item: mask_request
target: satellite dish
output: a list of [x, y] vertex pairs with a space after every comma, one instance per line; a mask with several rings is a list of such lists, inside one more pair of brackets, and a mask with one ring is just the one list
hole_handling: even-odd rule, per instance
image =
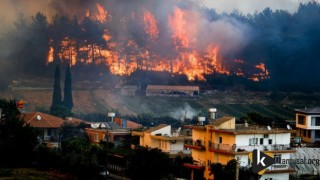
[[266, 129], [271, 130], [271, 127], [269, 126], [266, 127], [268, 128]]
[[287, 128], [289, 130], [291, 130], [291, 127], [288, 123]]
[[39, 115], [36, 116], [37, 120], [41, 120], [41, 116]]

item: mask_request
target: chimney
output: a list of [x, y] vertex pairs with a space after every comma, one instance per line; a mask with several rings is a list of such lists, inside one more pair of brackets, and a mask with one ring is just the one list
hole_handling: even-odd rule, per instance
[[217, 109], [215, 108], [209, 108], [209, 110], [208, 110], [210, 115], [210, 119], [212, 119], [212, 120], [216, 119], [216, 115]]
[[201, 126], [205, 124], [202, 123], [205, 121], [205, 117], [198, 117], [199, 126], [200, 124]]

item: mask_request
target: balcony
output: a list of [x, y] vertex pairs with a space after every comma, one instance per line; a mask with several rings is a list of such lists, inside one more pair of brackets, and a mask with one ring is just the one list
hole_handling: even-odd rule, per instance
[[253, 151], [255, 149], [257, 149], [261, 151], [265, 151], [281, 153], [281, 152], [286, 153], [284, 152], [291, 153], [295, 152], [295, 149], [291, 148], [289, 144], [285, 144], [269, 145], [253, 145], [241, 146], [226, 144], [221, 144], [209, 142], [209, 149], [214, 152], [217, 152], [229, 154], [246, 154]]
[[202, 140], [195, 140], [197, 141], [193, 141], [186, 144], [183, 146], [186, 148], [201, 150], [205, 150], [205, 148], [204, 144]]
[[203, 170], [205, 168], [205, 164], [201, 161], [198, 161], [194, 160], [192, 164], [190, 163], [184, 163], [183, 166], [188, 168], [193, 169]]
[[272, 165], [266, 169], [266, 173], [265, 171], [266, 174], [271, 173], [291, 173], [296, 171], [287, 164], [274, 164]]

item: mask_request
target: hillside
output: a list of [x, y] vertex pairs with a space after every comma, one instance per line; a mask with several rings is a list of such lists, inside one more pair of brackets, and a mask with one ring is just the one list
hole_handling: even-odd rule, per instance
[[[120, 95], [120, 90], [112, 89], [108, 89], [104, 87], [87, 89], [83, 88], [74, 88], [73, 92], [74, 106], [73, 110], [75, 114], [102, 113], [106, 113], [109, 111], [116, 111], [122, 115], [136, 115], [144, 113], [148, 113], [157, 116], [170, 116], [178, 119], [183, 118], [187, 115], [188, 117], [200, 115], [199, 113], [205, 114], [208, 108], [214, 107], [218, 109], [218, 114], [240, 117], [245, 113], [255, 111], [269, 117], [287, 119], [294, 119], [293, 112], [294, 108], [313, 107], [319, 105], [320, 93], [307, 94], [303, 93], [262, 92], [242, 91], [238, 92], [234, 91], [202, 91], [199, 98], [156, 97], [147, 97], [142, 94], [134, 97], [125, 97]], [[1, 92], [1, 98], [12, 99], [22, 98], [25, 102], [25, 106], [24, 111], [47, 110], [51, 107], [52, 89], [47, 82], [43, 87], [31, 86], [15, 86], [8, 90]]]

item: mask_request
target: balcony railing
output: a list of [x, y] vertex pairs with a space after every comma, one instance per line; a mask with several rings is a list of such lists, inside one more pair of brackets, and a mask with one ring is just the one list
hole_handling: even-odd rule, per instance
[[205, 142], [204, 142], [201, 140], [197, 140], [195, 141], [187, 142], [184, 146], [187, 148], [189, 148], [203, 150], [205, 149]]
[[241, 146], [226, 144], [213, 143], [209, 142], [209, 149], [220, 150], [228, 152], [250, 152], [254, 150], [255, 149], [257, 149], [261, 151], [267, 151], [288, 150], [292, 150], [292, 149], [289, 144], [285, 144], [267, 145], [253, 145]]

